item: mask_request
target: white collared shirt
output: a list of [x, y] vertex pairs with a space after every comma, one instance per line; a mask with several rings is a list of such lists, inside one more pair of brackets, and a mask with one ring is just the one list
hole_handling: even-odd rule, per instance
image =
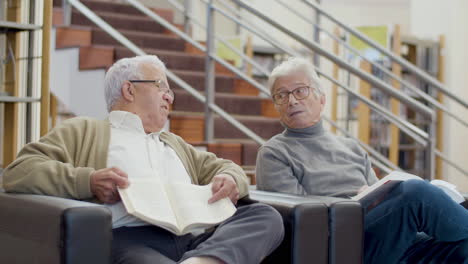
[[[141, 119], [136, 115], [132, 113], [123, 111], [112, 111], [109, 116], [109, 120], [111, 124], [111, 134], [107, 162], [107, 167], [117, 167], [127, 173], [130, 181], [135, 177], [145, 177], [143, 176], [157, 177], [164, 181], [191, 183], [191, 179], [181, 161], [173, 149], [159, 140], [160, 132], [148, 134], [145, 133]], [[147, 223], [127, 214], [122, 202], [111, 205], [107, 205], [110, 209], [112, 213], [113, 228], [124, 226], [130, 226], [149, 225]]]

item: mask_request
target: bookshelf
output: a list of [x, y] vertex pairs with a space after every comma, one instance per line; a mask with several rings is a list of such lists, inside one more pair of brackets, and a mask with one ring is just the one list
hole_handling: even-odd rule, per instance
[[14, 159], [19, 148], [24, 144], [36, 138], [39, 134], [39, 128], [41, 135], [47, 132], [49, 119], [48, 115], [49, 105], [48, 75], [49, 67], [49, 49], [52, 7], [51, 1], [3, 1], [0, 5], [0, 55], [1, 59], [0, 76], [0, 128], [2, 136], [0, 140], [1, 152], [1, 167], [5, 167]]
[[[395, 126], [391, 124], [382, 117], [366, 107], [360, 105], [361, 110], [358, 110], [359, 132], [360, 139], [367, 143], [405, 171], [423, 177], [427, 176], [425, 173], [427, 165], [427, 148], [416, 142], [409, 136], [402, 132]], [[398, 30], [393, 33], [393, 41], [392, 45], [395, 53], [399, 54], [409, 61], [433, 76], [441, 76], [439, 63], [440, 57], [440, 43], [437, 41], [424, 40], [409, 36], [403, 36], [399, 37]], [[360, 84], [360, 92], [382, 106], [395, 114], [400, 116], [424, 131], [429, 131], [430, 122], [427, 119], [378, 90], [369, 86], [367, 83], [362, 81]], [[412, 73], [401, 69], [398, 65], [392, 64], [386, 61], [382, 61], [378, 63], [393, 71], [394, 75], [399, 75], [404, 80], [434, 98], [438, 96], [437, 91], [427, 84], [417, 79]], [[413, 98], [426, 104], [424, 100], [406, 87], [401, 87], [398, 82], [391, 82], [389, 77], [386, 77], [383, 72], [369, 64], [361, 63], [361, 68], [391, 84]], [[439, 120], [438, 126], [442, 125]]]

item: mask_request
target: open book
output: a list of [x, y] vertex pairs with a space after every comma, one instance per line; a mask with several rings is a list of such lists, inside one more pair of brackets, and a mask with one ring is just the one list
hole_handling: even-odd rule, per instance
[[162, 182], [155, 178], [146, 178], [131, 179], [129, 188], [118, 190], [124, 205], [128, 213], [142, 220], [165, 229], [177, 235], [181, 235], [186, 234], [196, 229], [212, 227], [227, 219], [235, 213], [236, 208], [228, 197], [211, 204], [207, 204], [212, 195], [211, 185], [202, 186], [184, 183], [174, 183]]
[[[380, 180], [357, 195], [351, 198], [360, 202], [367, 205], [372, 204], [375, 206], [377, 202], [384, 200], [385, 196], [399, 183], [411, 179], [424, 180], [418, 176], [406, 173], [399, 171], [394, 171], [389, 174]], [[440, 180], [434, 180], [430, 183], [440, 188], [457, 203], [462, 203], [466, 199], [456, 190], [456, 186], [447, 182]]]

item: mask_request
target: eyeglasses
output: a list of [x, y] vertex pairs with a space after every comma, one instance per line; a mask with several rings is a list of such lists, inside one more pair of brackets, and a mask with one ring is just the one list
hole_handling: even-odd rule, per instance
[[310, 87], [308, 86], [301, 86], [291, 91], [285, 92], [287, 91], [280, 92], [272, 95], [273, 100], [275, 104], [279, 105], [288, 103], [289, 101], [290, 93], [291, 95], [292, 93], [296, 100], [302, 100], [308, 97], [310, 92]]
[[134, 83], [151, 83], [155, 85], [159, 90], [165, 94], [169, 95], [173, 100], [175, 97], [174, 93], [163, 80], [129, 80], [129, 82]]

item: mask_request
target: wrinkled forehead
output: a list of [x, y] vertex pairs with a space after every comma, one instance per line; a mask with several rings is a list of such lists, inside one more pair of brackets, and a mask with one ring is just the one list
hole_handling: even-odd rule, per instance
[[165, 71], [156, 65], [145, 63], [139, 65], [138, 69], [140, 73], [144, 79], [156, 79], [154, 80], [161, 79], [167, 82]]
[[302, 85], [306, 85], [310, 86], [311, 85], [311, 81], [309, 77], [305, 72], [301, 71], [295, 71], [297, 72], [293, 72], [280, 76], [278, 76], [273, 85], [272, 93], [273, 92], [274, 93], [278, 91], [285, 90], [291, 90], [298, 87]]

